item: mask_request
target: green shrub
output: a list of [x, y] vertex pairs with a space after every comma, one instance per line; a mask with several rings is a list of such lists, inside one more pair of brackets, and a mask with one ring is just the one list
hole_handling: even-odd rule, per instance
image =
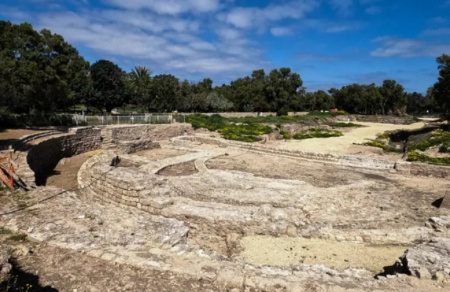
[[13, 235], [8, 238], [8, 240], [14, 241], [19, 242], [17, 241], [22, 241], [26, 240], [27, 236], [26, 234], [15, 234], [17, 235]]
[[32, 114], [13, 114], [4, 109], [0, 109], [0, 125], [5, 128], [17, 128], [29, 126], [71, 126], [75, 125], [71, 114], [48, 114], [34, 111]]
[[391, 147], [381, 142], [374, 141], [370, 141], [362, 144], [362, 145], [375, 147], [380, 148], [387, 152], [393, 152], [402, 153], [403, 151], [402, 149], [398, 149], [393, 147]]
[[431, 157], [424, 154], [419, 153], [415, 151], [413, 151], [408, 154], [407, 161], [414, 162], [421, 162], [433, 164], [446, 165], [450, 165], [450, 157], [444, 157], [440, 158], [436, 157]]
[[239, 135], [230, 133], [221, 134], [224, 139], [230, 140], [233, 140], [245, 142], [257, 142], [262, 140], [262, 138], [258, 136], [250, 135]]
[[389, 132], [385, 132], [376, 136], [378, 137], [376, 138], [381, 139], [388, 139], [390, 138], [390, 134]]
[[217, 114], [210, 116], [205, 115], [201, 114], [193, 114], [195, 115], [190, 115], [186, 117], [186, 122], [191, 123], [191, 124], [194, 129], [203, 128], [207, 129], [211, 131], [215, 131], [222, 128], [226, 125], [226, 123], [225, 119], [221, 116]]
[[352, 123], [338, 122], [340, 123], [335, 123], [330, 125], [333, 127], [347, 128], [350, 127], [364, 127], [363, 125]]
[[417, 150], [424, 151], [431, 148], [432, 147], [437, 146], [441, 144], [446, 145], [450, 142], [450, 132], [446, 131], [433, 131], [430, 139], [422, 142], [411, 144], [409, 145], [409, 149], [412, 150]]
[[343, 133], [339, 131], [331, 131], [323, 129], [315, 129], [313, 128], [308, 130], [308, 132], [304, 133], [298, 133], [293, 135], [292, 138], [295, 139], [301, 140], [302, 139], [317, 138], [321, 138], [338, 137], [343, 136]]
[[216, 114], [209, 116], [198, 114], [188, 116], [187, 122], [191, 123], [194, 129], [205, 128], [211, 131], [218, 131], [224, 139], [241, 141], [248, 142], [255, 142], [263, 140], [259, 135], [267, 134], [272, 132], [272, 128], [268, 126], [254, 123], [243, 124], [239, 125], [228, 123], [226, 119], [221, 116]]
[[288, 139], [286, 140], [291, 139], [292, 139], [292, 135], [288, 133], [287, 132], [282, 130], [281, 132], [280, 130], [280, 135], [284, 136], [283, 137], [283, 139]]
[[450, 144], [449, 142], [445, 142], [444, 144], [440, 146], [439, 151], [441, 153], [450, 153]]
[[284, 107], [278, 110], [276, 115], [279, 117], [282, 116], [288, 116], [288, 109]]

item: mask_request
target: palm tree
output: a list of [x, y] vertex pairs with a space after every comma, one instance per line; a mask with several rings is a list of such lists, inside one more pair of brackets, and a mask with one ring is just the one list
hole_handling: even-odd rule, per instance
[[129, 73], [129, 77], [131, 89], [134, 94], [136, 102], [141, 105], [144, 105], [147, 109], [150, 102], [150, 91], [151, 79], [150, 75], [152, 74], [151, 70], [145, 67], [137, 66]]

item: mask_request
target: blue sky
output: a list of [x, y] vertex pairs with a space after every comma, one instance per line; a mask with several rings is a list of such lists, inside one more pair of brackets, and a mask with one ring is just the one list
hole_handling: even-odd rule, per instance
[[61, 35], [79, 50], [81, 54], [92, 63], [99, 59], [109, 59], [128, 71], [137, 66], [146, 66], [156, 74], [172, 74], [182, 79], [198, 81], [205, 77], [213, 78], [215, 86], [251, 74], [252, 70], [264, 68], [268, 73], [272, 68], [289, 67], [300, 74], [308, 91], [338, 87], [354, 83], [380, 85], [384, 79], [393, 79], [402, 84], [409, 92], [416, 91], [424, 93], [426, 89], [437, 81], [438, 72], [435, 58], [445, 53], [450, 55], [450, 0], [282, 0], [276, 1], [254, 0], [68, 0], [0, 0], [0, 19], [9, 20], [16, 23], [28, 22], [38, 29], [46, 28]]

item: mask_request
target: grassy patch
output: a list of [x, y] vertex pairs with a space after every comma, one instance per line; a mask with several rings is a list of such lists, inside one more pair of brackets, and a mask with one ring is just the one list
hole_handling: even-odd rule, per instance
[[12, 234], [12, 231], [3, 227], [0, 227], [0, 235], [5, 235]]
[[370, 141], [362, 144], [360, 145], [370, 146], [380, 148], [387, 152], [391, 152], [402, 153], [403, 151], [402, 149], [398, 149], [393, 147], [391, 147], [381, 142], [374, 141]]
[[431, 157], [424, 154], [419, 153], [415, 151], [413, 151], [408, 154], [407, 161], [414, 162], [421, 162], [433, 164], [444, 165], [450, 165], [450, 157], [436, 158], [438, 157]]
[[292, 139], [292, 135], [285, 131], [282, 130], [278, 133], [283, 136], [283, 139]]
[[8, 240], [17, 242], [26, 240], [27, 236], [26, 234], [15, 234], [17, 235], [13, 235], [8, 238]]
[[351, 123], [339, 122], [341, 123], [335, 123], [330, 125], [330, 126], [335, 127], [342, 128], [359, 127], [364, 127], [364, 126], [359, 124]]
[[195, 129], [203, 128], [207, 129], [211, 131], [215, 131], [220, 129], [226, 126], [226, 120], [222, 116], [215, 114], [211, 116], [204, 115], [200, 114], [193, 114], [195, 115], [190, 115], [186, 117], [186, 122], [191, 123], [192, 127]]
[[197, 114], [189, 116], [187, 121], [192, 124], [194, 129], [205, 128], [211, 131], [218, 131], [224, 139], [241, 141], [246, 142], [255, 142], [263, 140], [260, 136], [264, 134], [268, 134], [272, 132], [272, 128], [268, 126], [255, 123], [248, 123], [240, 124], [228, 123], [226, 119], [219, 115], [206, 116], [206, 115]]
[[431, 148], [442, 144], [444, 152], [446, 152], [448, 148], [448, 146], [450, 142], [450, 132], [446, 131], [433, 131], [430, 139], [425, 141], [412, 144], [409, 145], [409, 149], [412, 150], [417, 150], [424, 151]]
[[275, 124], [298, 123], [303, 123], [309, 120], [316, 120], [318, 119], [323, 120], [334, 117], [338, 115], [343, 115], [348, 113], [341, 111], [335, 113], [327, 112], [328, 113], [322, 112], [310, 112], [305, 115], [296, 115], [290, 116], [286, 115], [282, 116], [275, 116], [269, 115], [271, 116], [257, 117], [248, 117], [230, 118], [226, 119], [230, 122], [239, 123], [271, 123]]
[[343, 133], [339, 131], [332, 131], [324, 129], [317, 129], [311, 128], [305, 133], [299, 133], [292, 135], [292, 138], [295, 139], [302, 140], [300, 139], [320, 138], [338, 137], [343, 136]]

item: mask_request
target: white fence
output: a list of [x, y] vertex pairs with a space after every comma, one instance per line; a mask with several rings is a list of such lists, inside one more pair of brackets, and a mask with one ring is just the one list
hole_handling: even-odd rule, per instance
[[186, 115], [180, 114], [175, 115], [173, 114], [147, 114], [135, 115], [137, 114], [129, 115], [122, 115], [100, 116], [90, 116], [84, 115], [76, 114], [72, 116], [77, 126], [78, 125], [103, 125], [126, 124], [168, 124], [176, 122], [180, 122], [182, 123], [186, 122]]

